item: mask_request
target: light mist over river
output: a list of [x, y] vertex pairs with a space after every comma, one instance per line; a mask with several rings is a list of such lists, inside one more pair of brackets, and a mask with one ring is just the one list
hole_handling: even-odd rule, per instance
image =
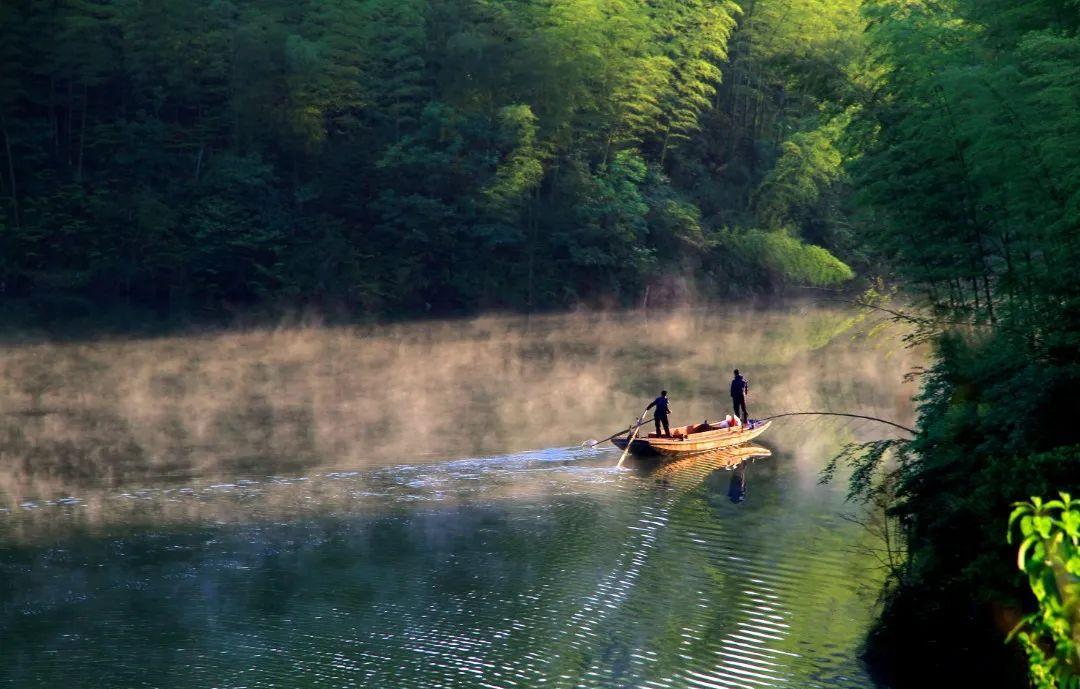
[[300, 327], [142, 339], [2, 346], [0, 365], [0, 685], [24, 687], [238, 687], [345, 686], [402, 687], [653, 687], [868, 686], [856, 656], [881, 574], [866, 551], [871, 538], [842, 514], [859, 509], [843, 502], [844, 485], [817, 485], [818, 471], [843, 443], [891, 435], [887, 426], [821, 417], [778, 419], [753, 450], [688, 460], [656, 471], [613, 469], [618, 453], [609, 445], [589, 450], [579, 444], [626, 426], [663, 387], [671, 392], [674, 425], [728, 414], [730, 369], [740, 367], [751, 381], [750, 413], [755, 417], [796, 410], [848, 411], [910, 422], [912, 386], [901, 379], [922, 361], [890, 331], [868, 337], [872, 324], [843, 308], [795, 302], [784, 307], [485, 318], [359, 328]]

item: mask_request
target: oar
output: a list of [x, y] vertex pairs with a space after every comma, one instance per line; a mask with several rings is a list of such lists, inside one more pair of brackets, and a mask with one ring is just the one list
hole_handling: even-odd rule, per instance
[[[631, 426], [626, 429], [623, 429], [601, 440], [588, 440], [582, 443], [583, 446], [586, 446], [591, 448], [608, 441], [625, 433], [629, 433], [635, 429], [635, 426]], [[646, 424], [652, 421], [653, 417], [638, 424], [638, 426]]]
[[623, 462], [629, 451], [638, 431], [643, 424], [644, 416], [648, 411], [647, 407], [639, 418], [637, 423], [629, 437], [627, 444], [617, 464], [616, 468], [621, 468]]

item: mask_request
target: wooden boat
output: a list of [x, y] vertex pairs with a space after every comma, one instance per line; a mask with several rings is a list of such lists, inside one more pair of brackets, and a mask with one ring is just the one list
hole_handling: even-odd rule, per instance
[[[664, 462], [723, 448], [732, 447], [746, 443], [760, 435], [772, 424], [771, 420], [761, 423], [752, 421], [745, 427], [737, 426], [732, 428], [722, 427], [721, 423], [690, 425], [671, 429], [671, 437], [660, 436], [651, 432], [646, 438], [639, 437], [634, 439], [630, 446], [629, 453], [639, 458], [651, 458]], [[612, 443], [622, 451], [627, 447], [628, 437], [612, 438]]]

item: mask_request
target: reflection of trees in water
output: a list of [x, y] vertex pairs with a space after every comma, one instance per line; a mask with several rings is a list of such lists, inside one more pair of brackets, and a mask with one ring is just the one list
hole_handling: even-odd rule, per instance
[[[600, 314], [520, 318], [498, 317], [363, 329], [295, 328], [134, 340], [7, 346], [0, 356], [0, 437], [3, 441], [0, 489], [12, 504], [26, 498], [89, 497], [93, 491], [235, 478], [420, 461], [433, 458], [498, 454], [531, 448], [567, 445], [625, 423], [661, 384], [673, 390], [677, 418], [717, 418], [727, 411], [726, 386], [733, 361], [751, 370], [754, 412], [848, 400], [863, 408], [894, 407], [898, 370], [880, 364], [884, 354], [835, 337], [852, 322], [848, 312], [833, 308], [807, 307], [732, 313], [687, 310], [641, 320], [637, 314]], [[732, 333], [732, 321], [747, 325]]]

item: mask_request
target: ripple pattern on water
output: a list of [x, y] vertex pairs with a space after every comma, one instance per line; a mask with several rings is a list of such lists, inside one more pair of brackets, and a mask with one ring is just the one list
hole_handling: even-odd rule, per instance
[[[853, 656], [868, 606], [856, 584], [872, 575], [844, 550], [856, 527], [836, 515], [837, 500], [807, 495], [785, 455], [756, 459], [721, 454], [688, 460], [656, 470], [613, 471], [614, 452], [565, 448], [502, 457], [228, 483], [120, 493], [112, 499], [163, 513], [180, 505], [205, 510], [201, 519], [178, 521], [168, 531], [101, 527], [57, 546], [31, 542], [11, 547], [0, 558], [0, 576], [14, 584], [0, 595], [0, 623], [9, 642], [0, 647], [0, 681], [18, 687], [95, 686], [106, 676], [115, 687], [500, 687], [865, 687], [869, 682]], [[287, 506], [319, 503], [301, 519], [281, 520], [272, 496]], [[26, 511], [73, 517], [84, 507], [72, 501]], [[754, 492], [740, 505], [729, 500], [729, 485], [736, 476]], [[205, 519], [227, 504], [231, 520]], [[251, 507], [247, 519], [237, 518], [237, 505]]]

